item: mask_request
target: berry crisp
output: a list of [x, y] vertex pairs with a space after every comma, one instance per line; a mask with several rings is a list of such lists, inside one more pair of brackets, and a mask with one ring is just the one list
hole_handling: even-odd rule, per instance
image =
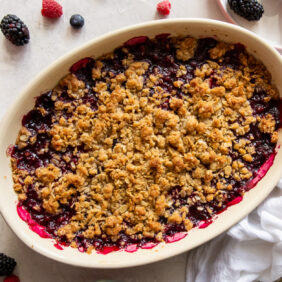
[[14, 188], [18, 195], [20, 207], [27, 211], [35, 222], [42, 226], [47, 233], [58, 242], [89, 253], [93, 250], [102, 251], [106, 248], [121, 249], [134, 244], [142, 248], [148, 243], [169, 242], [170, 237], [181, 232], [186, 232], [220, 212], [250, 189], [252, 181], [256, 178], [260, 167], [274, 154], [280, 125], [279, 94], [265, 66], [248, 53], [243, 45], [221, 42], [213, 38], [173, 37], [163, 34], [153, 39], [142, 37], [133, 38], [112, 52], [99, 58], [84, 58], [70, 67], [70, 73], [61, 79], [55, 88], [37, 97], [34, 108], [23, 117], [21, 128], [11, 154]]

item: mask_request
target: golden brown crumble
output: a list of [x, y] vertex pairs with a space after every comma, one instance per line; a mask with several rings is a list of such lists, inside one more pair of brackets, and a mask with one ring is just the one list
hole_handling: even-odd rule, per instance
[[[52, 93], [52, 99], [55, 103], [52, 125], [48, 132], [51, 137], [51, 147], [55, 153], [66, 152], [71, 146], [79, 158], [75, 161], [65, 153], [63, 160], [69, 164], [70, 171], [64, 172], [60, 167], [60, 157], [55, 155], [50, 164], [36, 169], [34, 174], [30, 175], [23, 169], [17, 167], [16, 160], [12, 159], [14, 188], [21, 199], [25, 199], [28, 186], [33, 184], [43, 204], [44, 209], [51, 214], [59, 214], [63, 205], [73, 201], [75, 212], [68, 223], [61, 226], [57, 232], [58, 236], [65, 236], [70, 243], [79, 230], [85, 238], [93, 238], [99, 236], [109, 236], [113, 242], [118, 240], [121, 233], [131, 236], [135, 234], [162, 240], [165, 226], [160, 220], [162, 216], [170, 224], [183, 224], [188, 232], [193, 226], [192, 221], [188, 219], [189, 207], [195, 201], [203, 205], [216, 199], [219, 207], [225, 199], [226, 191], [233, 189], [227, 180], [231, 177], [238, 181], [250, 179], [253, 175], [243, 162], [252, 162], [255, 150], [251, 142], [244, 137], [249, 131], [251, 126], [257, 123], [261, 132], [270, 134], [272, 143], [277, 142], [278, 135], [275, 129], [275, 119], [270, 113], [263, 117], [254, 116], [249, 100], [253, 96], [255, 84], [250, 83], [254, 73], [261, 88], [265, 89], [268, 98], [277, 98], [278, 92], [270, 83], [270, 78], [264, 67], [251, 56], [243, 55], [240, 58], [243, 69], [222, 68], [219, 63], [227, 52], [234, 49], [234, 45], [221, 42], [208, 51], [211, 58], [195, 69], [195, 77], [188, 82], [180, 79], [173, 81], [173, 85], [184, 93], [181, 98], [169, 93], [158, 84], [163, 78], [163, 74], [156, 72], [144, 79], [150, 64], [145, 61], [135, 61], [134, 56], [129, 55], [123, 62], [125, 70], [118, 74], [105, 78], [103, 59], [112, 57], [111, 53], [95, 61], [95, 65], [92, 70], [92, 77], [95, 82], [93, 88], [98, 98], [97, 109], [93, 109], [90, 104], [83, 100], [89, 89], [85, 88], [85, 83], [72, 73], [62, 79]], [[197, 46], [197, 40], [190, 37], [175, 40], [176, 58], [184, 62], [193, 57]], [[35, 135], [23, 126], [19, 133], [16, 143], [19, 149], [25, 148]], [[178, 187], [180, 198], [187, 198], [188, 208], [173, 200], [171, 193], [171, 187]], [[180, 77], [187, 74], [186, 67], [180, 64], [176, 77]], [[233, 161], [229, 154], [232, 147], [242, 158]], [[70, 102], [58, 99], [66, 88]], [[162, 109], [161, 105], [170, 94], [169, 109]], [[212, 88], [210, 78], [212, 73], [218, 84]], [[81, 147], [85, 148], [79, 153]]]

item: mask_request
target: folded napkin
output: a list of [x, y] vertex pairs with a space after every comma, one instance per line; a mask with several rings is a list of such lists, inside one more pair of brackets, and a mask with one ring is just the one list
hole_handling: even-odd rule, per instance
[[237, 282], [265, 281], [270, 282], [274, 281], [282, 276], [282, 178], [277, 186], [265, 201], [255, 210], [226, 233], [219, 236], [208, 243], [189, 252], [187, 258], [186, 279], [187, 282]]

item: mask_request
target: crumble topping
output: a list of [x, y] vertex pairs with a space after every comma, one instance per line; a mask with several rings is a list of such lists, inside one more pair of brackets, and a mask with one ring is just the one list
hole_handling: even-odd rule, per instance
[[[218, 42], [210, 38], [202, 39], [186, 38], [165, 38], [159, 41], [149, 40], [136, 46], [124, 46], [95, 60], [89, 58], [87, 64], [63, 78], [53, 90], [39, 97], [33, 110], [25, 116], [11, 158], [15, 190], [21, 202], [41, 225], [57, 239], [77, 247], [83, 246], [88, 251], [101, 248], [97, 240], [108, 240], [106, 244], [126, 245], [125, 237], [137, 242], [143, 240], [164, 241], [166, 236], [181, 231], [187, 231], [222, 209], [237, 195], [242, 195], [247, 182], [251, 180], [273, 150], [278, 138], [279, 112], [272, 103], [279, 98], [278, 90], [271, 84], [271, 76], [263, 65], [245, 51], [242, 45]], [[263, 141], [267, 147], [264, 157], [258, 157]], [[150, 54], [150, 47], [156, 54]], [[42, 219], [43, 215], [50, 220]]]

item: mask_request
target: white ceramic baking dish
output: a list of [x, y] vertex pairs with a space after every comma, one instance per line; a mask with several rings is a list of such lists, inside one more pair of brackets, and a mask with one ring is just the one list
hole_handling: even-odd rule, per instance
[[17, 202], [17, 196], [13, 190], [13, 185], [9, 158], [6, 153], [8, 146], [14, 143], [21, 125], [21, 118], [34, 106], [34, 97], [38, 96], [41, 92], [50, 89], [56, 85], [60, 78], [67, 74], [70, 66], [81, 58], [92, 56], [97, 57], [121, 45], [130, 38], [143, 35], [153, 37], [158, 34], [167, 33], [174, 35], [189, 35], [197, 37], [215, 37], [220, 40], [243, 44], [247, 47], [247, 51], [263, 62], [273, 76], [273, 80], [282, 95], [282, 58], [276, 50], [254, 34], [237, 26], [218, 21], [199, 19], [176, 19], [149, 22], [115, 31], [95, 39], [59, 59], [39, 74], [21, 93], [7, 112], [1, 123], [0, 130], [0, 185], [1, 189], [0, 204], [0, 210], [5, 220], [18, 237], [30, 247], [41, 254], [58, 261], [69, 264], [86, 267], [105, 268], [116, 268], [134, 266], [158, 261], [181, 253], [189, 250], [204, 243], [225, 231], [244, 217], [256, 207], [271, 191], [281, 176], [282, 152], [280, 145], [282, 141], [282, 133], [280, 132], [275, 160], [265, 176], [256, 186], [245, 195], [243, 201], [230, 207], [224, 212], [218, 215], [212, 224], [203, 229], [193, 228], [184, 239], [170, 244], [162, 243], [152, 249], [140, 249], [133, 253], [122, 251], [114, 252], [104, 255], [94, 252], [90, 255], [79, 251], [70, 247], [59, 250], [54, 247], [54, 240], [41, 238], [37, 234], [30, 230], [27, 224], [19, 218], [16, 208]]

